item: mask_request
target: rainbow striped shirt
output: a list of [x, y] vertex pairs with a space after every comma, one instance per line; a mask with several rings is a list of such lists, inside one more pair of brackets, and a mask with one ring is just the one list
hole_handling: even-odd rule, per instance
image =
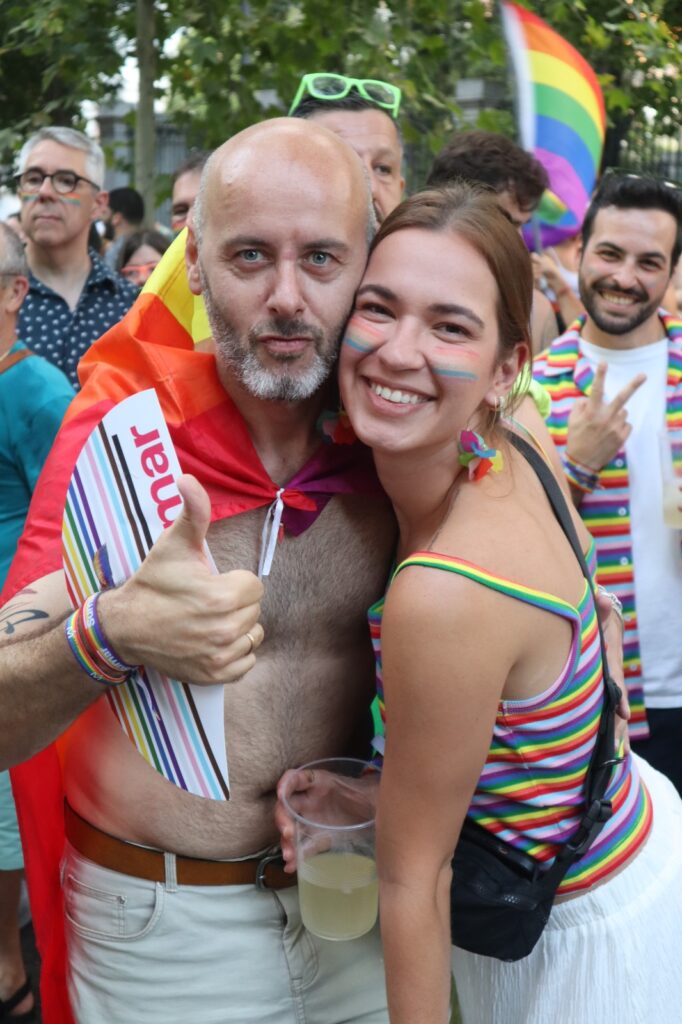
[[[584, 496], [579, 509], [582, 518], [596, 541], [598, 563], [597, 580], [620, 598], [625, 613], [624, 666], [631, 710], [630, 733], [635, 740], [648, 737], [642, 681], [647, 666], [642, 667], [634, 595], [634, 575], [630, 521], [629, 478], [625, 450], [621, 449], [599, 474], [599, 486], [595, 491]], [[546, 423], [558, 448], [566, 446], [569, 414], [575, 400], [589, 394], [594, 376], [591, 366], [580, 350], [580, 333], [585, 321], [584, 315], [535, 360], [533, 374], [551, 395], [552, 409]], [[682, 321], [660, 311], [660, 317], [669, 341], [666, 405], [666, 425], [669, 430], [682, 428]]]
[[[595, 607], [587, 581], [577, 609], [561, 599], [496, 576], [465, 561], [432, 552], [417, 552], [399, 565], [395, 574], [414, 564], [453, 572], [570, 621], [573, 640], [564, 668], [558, 678], [540, 694], [524, 700], [499, 701], [490, 749], [467, 814], [489, 831], [542, 862], [552, 862], [560, 846], [576, 831], [584, 809], [584, 783], [600, 720], [604, 692], [600, 646]], [[588, 889], [627, 861], [646, 839], [652, 824], [652, 803], [630, 754], [615, 769], [605, 797], [612, 801], [613, 814], [585, 855], [570, 868], [558, 890], [563, 894]], [[381, 652], [382, 599], [369, 610], [369, 621], [376, 662], [378, 701], [385, 726]]]

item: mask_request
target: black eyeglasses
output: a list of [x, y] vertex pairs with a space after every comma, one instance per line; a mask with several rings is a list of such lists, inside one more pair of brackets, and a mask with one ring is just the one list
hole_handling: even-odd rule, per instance
[[37, 168], [31, 168], [14, 177], [20, 189], [23, 193], [34, 194], [38, 193], [45, 179], [49, 178], [56, 193], [64, 195], [74, 192], [79, 181], [84, 181], [99, 192], [100, 186], [89, 179], [68, 170], [61, 170], [48, 174]]

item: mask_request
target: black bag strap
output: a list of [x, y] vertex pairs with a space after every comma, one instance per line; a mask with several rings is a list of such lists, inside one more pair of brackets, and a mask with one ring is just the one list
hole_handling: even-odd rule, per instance
[[[615, 710], [622, 694], [610, 675], [603, 633], [597, 614], [603, 668], [604, 698], [597, 736], [585, 781], [585, 812], [575, 833], [561, 848], [552, 866], [542, 876], [549, 888], [556, 890], [570, 867], [589, 847], [613, 813], [611, 802], [604, 797], [611, 778], [614, 765], [623, 759], [615, 758]], [[558, 520], [573, 550], [595, 599], [591, 577], [564, 495], [554, 475], [538, 452], [525, 440], [511, 431], [506, 431], [508, 440], [529, 463], [537, 475]]]

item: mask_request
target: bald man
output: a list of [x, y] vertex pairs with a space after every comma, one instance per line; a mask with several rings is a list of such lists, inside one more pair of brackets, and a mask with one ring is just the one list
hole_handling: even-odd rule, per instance
[[[388, 1021], [378, 929], [353, 942], [325, 943], [301, 928], [296, 889], [269, 855], [278, 851], [273, 815], [276, 783], [285, 769], [319, 758], [352, 753], [355, 733], [373, 692], [372, 659], [364, 612], [383, 591], [394, 541], [393, 516], [377, 488], [358, 492], [349, 477], [294, 535], [285, 528], [264, 587], [256, 575], [267, 508], [221, 518], [196, 479], [183, 477], [184, 510], [129, 581], [102, 596], [98, 607], [109, 646], [126, 665], [149, 664], [168, 675], [202, 684], [224, 682], [230, 780], [230, 801], [208, 801], [168, 783], [141, 758], [101, 697], [103, 687], [78, 666], [65, 640], [63, 621], [70, 607], [61, 570], [32, 583], [27, 616], [25, 593], [7, 606], [15, 642], [0, 652], [0, 703], [5, 761], [18, 761], [44, 746], [76, 718], [63, 766], [67, 798], [67, 846], [62, 870], [72, 1010], [79, 1024], [258, 1023], [263, 1024], [376, 1024]], [[217, 150], [207, 164], [187, 246], [187, 272], [191, 290], [204, 295], [215, 343], [218, 378], [267, 475], [279, 488], [321, 465], [319, 417], [334, 401], [330, 381], [342, 329], [365, 265], [372, 228], [371, 201], [361, 163], [350, 147], [319, 125], [282, 118], [249, 128]], [[221, 574], [210, 576], [201, 549], [205, 536]], [[233, 433], [226, 430], [223, 444], [229, 452]]]

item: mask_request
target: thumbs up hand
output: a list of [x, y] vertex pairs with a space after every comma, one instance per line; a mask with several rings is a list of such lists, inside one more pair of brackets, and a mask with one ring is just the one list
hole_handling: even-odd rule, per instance
[[183, 475], [177, 483], [185, 505], [177, 519], [157, 540], [138, 571], [119, 588], [103, 595], [99, 603], [103, 628], [113, 647], [126, 663], [148, 665], [171, 677], [194, 683], [211, 684], [230, 682], [240, 678], [255, 665], [255, 652], [263, 640], [263, 629], [259, 622], [263, 585], [251, 571], [239, 570], [216, 574], [212, 571], [204, 546], [210, 520], [210, 502], [205, 490], [193, 476]]

